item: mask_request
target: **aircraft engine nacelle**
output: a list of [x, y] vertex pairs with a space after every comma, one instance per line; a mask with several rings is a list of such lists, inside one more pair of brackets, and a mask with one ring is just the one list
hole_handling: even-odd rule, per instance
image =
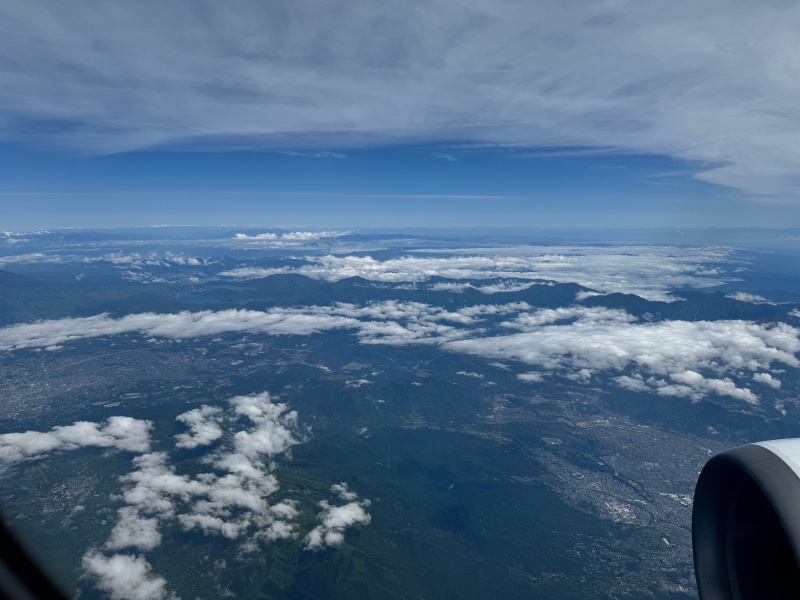
[[696, 579], [701, 600], [775, 600], [800, 598], [800, 465], [800, 438], [770, 441], [738, 447], [713, 457], [702, 470], [695, 491], [692, 520], [692, 530]]

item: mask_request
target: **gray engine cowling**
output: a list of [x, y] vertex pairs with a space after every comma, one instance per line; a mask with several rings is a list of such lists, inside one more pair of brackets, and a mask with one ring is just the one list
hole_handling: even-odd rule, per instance
[[745, 445], [722, 453], [712, 458], [701, 471], [695, 491], [692, 520], [692, 531], [696, 579], [701, 600], [776, 600], [800, 598], [800, 457], [800, 437]]

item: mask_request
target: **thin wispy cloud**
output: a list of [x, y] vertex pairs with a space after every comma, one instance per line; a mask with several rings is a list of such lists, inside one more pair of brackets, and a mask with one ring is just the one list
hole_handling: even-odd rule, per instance
[[699, 179], [756, 194], [791, 198], [800, 173], [800, 83], [796, 33], [800, 26], [800, 11], [795, 4], [718, 0], [679, 4], [659, 1], [537, 2], [450, 0], [373, 3], [357, 1], [270, 3], [247, 0], [198, 7], [190, 2], [164, 4], [153, 1], [111, 5], [80, 0], [66, 4], [48, 0], [8, 0], [0, 9], [4, 82], [0, 94], [2, 140], [35, 140], [100, 153], [173, 145], [220, 148], [260, 147], [273, 150], [313, 152], [335, 158], [333, 148], [403, 142], [470, 142], [521, 147], [586, 148], [664, 155], [695, 162]]

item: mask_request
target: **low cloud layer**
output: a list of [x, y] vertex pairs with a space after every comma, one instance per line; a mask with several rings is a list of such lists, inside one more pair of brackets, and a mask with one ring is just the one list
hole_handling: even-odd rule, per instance
[[257, 234], [234, 233], [234, 240], [243, 240], [265, 242], [271, 246], [278, 246], [291, 245], [300, 242], [308, 242], [326, 239], [340, 238], [351, 234], [347, 231], [295, 231], [278, 234], [269, 232]]
[[530, 285], [513, 279], [535, 282], [577, 283], [598, 292], [636, 294], [646, 299], [666, 301], [675, 300], [669, 293], [680, 288], [702, 289], [718, 286], [729, 280], [719, 266], [729, 261], [729, 252], [723, 249], [703, 248], [639, 247], [622, 248], [560, 247], [556, 249], [549, 247], [522, 246], [515, 249], [470, 249], [468, 255], [436, 256], [408, 256], [380, 261], [369, 256], [333, 255], [306, 258], [307, 264], [296, 268], [284, 267], [272, 268], [242, 267], [222, 272], [220, 276], [238, 279], [262, 278], [279, 274], [294, 273], [327, 281], [336, 281], [350, 277], [361, 277], [372, 281], [398, 283], [422, 283], [434, 277], [456, 280], [452, 282], [438, 282], [431, 285], [433, 290], [459, 292], [471, 284], [457, 283], [462, 280], [511, 279], [513, 280], [475, 288], [485, 293], [521, 290]]
[[[797, 368], [800, 349], [800, 330], [785, 323], [762, 324], [743, 320], [700, 321], [646, 321], [619, 309], [576, 305], [564, 308], [535, 310], [524, 302], [496, 305], [475, 305], [449, 310], [421, 303], [389, 301], [360, 305], [341, 303], [333, 305], [261, 311], [233, 310], [170, 314], [135, 314], [115, 319], [106, 315], [23, 324], [0, 329], [0, 350], [10, 351], [28, 348], [52, 348], [84, 338], [131, 333], [177, 340], [228, 333], [278, 335], [307, 335], [336, 330], [350, 330], [361, 344], [397, 345], [428, 344], [449, 351], [520, 363], [526, 370], [519, 379], [534, 382], [555, 374], [586, 382], [599, 373], [610, 373], [619, 386], [636, 390], [698, 399], [711, 395], [722, 395], [752, 403], [758, 402], [758, 394], [749, 388], [753, 382], [777, 388], [781, 382], [768, 374], [774, 363]], [[187, 448], [213, 441], [218, 434], [218, 414], [198, 412], [187, 413], [184, 419], [191, 429], [178, 437], [178, 443]], [[247, 432], [239, 434], [240, 451], [248, 457], [271, 443]]]
[[[564, 309], [546, 309], [520, 315], [501, 326], [521, 331], [515, 334], [448, 341], [442, 345], [447, 349], [496, 359], [515, 360], [587, 382], [595, 373], [633, 371], [632, 375], [618, 375], [614, 381], [620, 386], [637, 391], [648, 391], [667, 396], [679, 396], [699, 399], [710, 394], [723, 395], [755, 404], [759, 397], [744, 383], [755, 373], [755, 381], [779, 383], [767, 373], [774, 361], [793, 367], [800, 366], [796, 355], [800, 350], [800, 330], [783, 323], [764, 325], [743, 321], [677, 321], [641, 322], [624, 311], [596, 308], [573, 307]], [[542, 373], [526, 373], [519, 376], [522, 380], [535, 382], [542, 378]], [[731, 377], [744, 381], [737, 385]]]

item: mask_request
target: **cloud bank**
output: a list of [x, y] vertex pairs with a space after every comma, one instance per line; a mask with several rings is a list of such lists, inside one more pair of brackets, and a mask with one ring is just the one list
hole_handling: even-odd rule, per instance
[[[737, 385], [730, 377], [745, 380], [755, 372], [769, 370], [773, 361], [794, 367], [800, 366], [796, 355], [800, 350], [800, 330], [783, 323], [764, 325], [746, 321], [676, 321], [642, 322], [624, 311], [601, 308], [572, 307], [561, 309], [546, 309], [518, 315], [516, 319], [504, 322], [500, 326], [521, 331], [515, 334], [453, 340], [442, 343], [445, 349], [496, 359], [514, 360], [586, 381], [596, 373], [630, 371], [634, 374], [616, 376], [614, 380], [619, 386], [638, 391], [647, 391], [666, 396], [681, 396], [697, 400], [711, 394], [727, 396], [755, 404], [759, 398], [743, 383]], [[521, 380], [538, 382], [541, 373], [519, 375]], [[774, 381], [768, 374], [763, 373], [755, 381]]]
[[[497, 305], [473, 305], [450, 310], [417, 302], [386, 301], [358, 305], [345, 303], [297, 308], [274, 308], [267, 311], [238, 310], [187, 312], [172, 314], [143, 313], [114, 319], [106, 315], [15, 325], [0, 329], [0, 351], [30, 348], [49, 348], [87, 338], [128, 333], [179, 340], [226, 333], [278, 335], [308, 335], [337, 330], [350, 330], [361, 344], [405, 345], [429, 344], [447, 351], [476, 355], [493, 360], [514, 361], [526, 368], [519, 378], [532, 383], [554, 373], [587, 383], [597, 373], [611, 373], [616, 384], [634, 390], [697, 399], [716, 394], [756, 404], [758, 397], [749, 387], [753, 381], [778, 389], [780, 380], [765, 377], [774, 362], [793, 367], [800, 366], [796, 355], [800, 350], [800, 329], [785, 323], [764, 324], [741, 320], [699, 321], [643, 321], [621, 309], [578, 306], [535, 310], [524, 302]], [[178, 444], [188, 448], [218, 440], [219, 414], [201, 408], [182, 417], [191, 430], [178, 436]], [[236, 435], [240, 451], [246, 458], [272, 446], [274, 431], [265, 438], [244, 431]], [[263, 425], [269, 429], [272, 417], [267, 411], [261, 416], [251, 407], [242, 413], [251, 419], [266, 419]]]
[[270, 232], [251, 235], [243, 233], [234, 233], [234, 239], [239, 240], [276, 241], [285, 242], [303, 242], [342, 237], [350, 235], [350, 232], [344, 231], [295, 231], [281, 234], [271, 233]]
[[[729, 281], [719, 265], [728, 263], [730, 251], [720, 248], [634, 247], [615, 248], [522, 246], [512, 249], [469, 249], [469, 255], [435, 256], [407, 256], [394, 259], [378, 260], [368, 256], [338, 256], [306, 257], [307, 264], [294, 268], [284, 267], [274, 268], [242, 267], [221, 272], [220, 276], [238, 279], [263, 278], [278, 274], [295, 273], [326, 281], [337, 281], [350, 277], [361, 277], [372, 281], [396, 283], [412, 282], [419, 283], [437, 277], [456, 280], [452, 282], [438, 282], [431, 285], [431, 290], [461, 292], [470, 284], [460, 284], [457, 280], [520, 279], [535, 282], [575, 283], [599, 292], [635, 294], [650, 300], [672, 301], [671, 291], [683, 288], [702, 289], [717, 286]], [[530, 283], [513, 281], [475, 288], [485, 293], [524, 290]]]

